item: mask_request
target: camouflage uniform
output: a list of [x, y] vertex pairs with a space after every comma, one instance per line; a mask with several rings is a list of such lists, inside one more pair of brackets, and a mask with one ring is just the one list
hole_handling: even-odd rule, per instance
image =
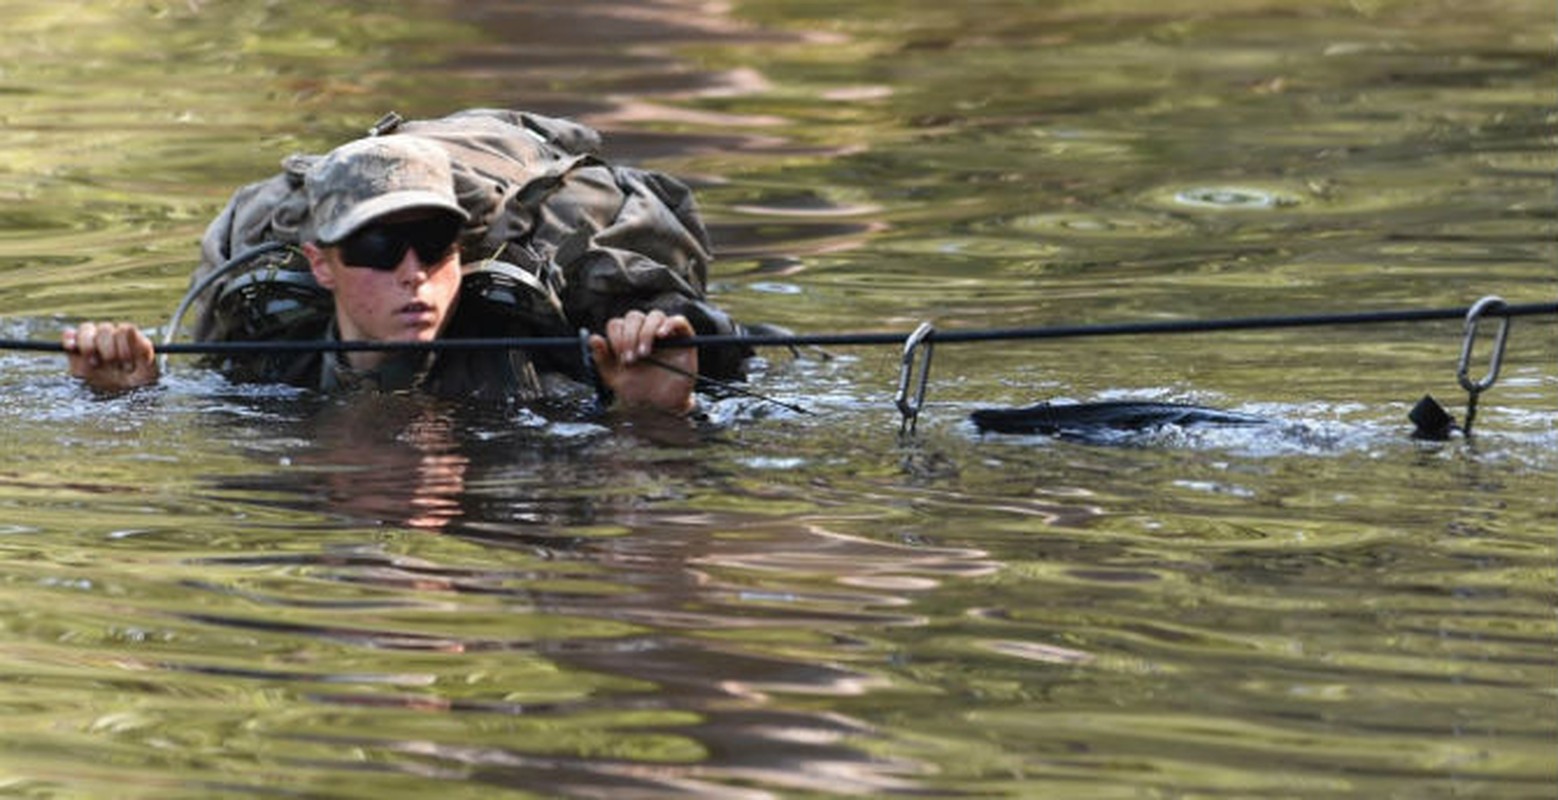
[[[393, 134], [419, 137], [444, 148], [450, 157], [457, 200], [469, 217], [459, 242], [466, 271], [458, 306], [444, 337], [575, 336], [581, 327], [599, 332], [607, 320], [634, 309], [684, 314], [700, 334], [736, 333], [742, 329], [705, 299], [711, 246], [689, 188], [667, 175], [604, 163], [598, 133], [577, 123], [521, 112], [477, 108], [438, 119], [397, 123]], [[303, 254], [291, 248], [266, 254], [217, 281], [195, 303], [194, 337], [203, 341], [325, 338], [331, 335], [331, 296], [315, 284]], [[316, 239], [303, 179], [319, 156], [290, 156], [277, 176], [240, 188], [206, 231], [192, 287], [241, 251], [272, 240], [294, 245]], [[420, 362], [407, 374], [440, 394], [537, 398], [557, 395], [557, 375], [581, 380], [588, 374], [578, 352], [569, 351], [441, 353], [436, 364]], [[332, 357], [271, 355], [227, 359], [219, 365], [240, 380], [278, 381], [324, 389], [345, 382]], [[700, 351], [700, 372], [718, 378], [740, 377], [749, 350], [725, 346]], [[381, 375], [374, 380], [390, 389], [404, 382]]]

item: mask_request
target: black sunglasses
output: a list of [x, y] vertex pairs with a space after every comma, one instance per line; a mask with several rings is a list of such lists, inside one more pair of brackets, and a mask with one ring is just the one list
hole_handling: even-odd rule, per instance
[[453, 250], [461, 228], [461, 222], [454, 217], [442, 216], [434, 218], [406, 222], [373, 224], [361, 229], [342, 240], [338, 246], [342, 262], [347, 266], [367, 268], [380, 271], [395, 271], [409, 250], [414, 249], [423, 265], [441, 262]]

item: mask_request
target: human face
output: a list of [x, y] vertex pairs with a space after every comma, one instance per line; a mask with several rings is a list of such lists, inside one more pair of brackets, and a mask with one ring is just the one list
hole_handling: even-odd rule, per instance
[[[343, 340], [384, 341], [429, 341], [435, 339], [447, 325], [457, 300], [461, 277], [458, 247], [452, 247], [436, 260], [424, 261], [417, 247], [408, 247], [392, 269], [385, 270], [349, 264], [344, 257], [352, 248], [336, 246], [322, 247], [310, 244], [305, 246], [316, 280], [334, 294], [338, 329]], [[383, 360], [384, 353], [350, 352], [347, 359], [357, 368], [370, 368]], [[388, 226], [426, 221], [426, 217], [397, 217], [373, 223]]]

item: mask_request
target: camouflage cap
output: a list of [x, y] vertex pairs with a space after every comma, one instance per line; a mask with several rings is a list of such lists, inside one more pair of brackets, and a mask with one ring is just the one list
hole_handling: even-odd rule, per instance
[[469, 218], [456, 199], [450, 162], [447, 153], [435, 144], [412, 136], [390, 135], [361, 139], [340, 146], [316, 162], [305, 175], [305, 183], [316, 240], [323, 244], [336, 244], [369, 222], [388, 214], [411, 209], [435, 209], [448, 212], [465, 220]]

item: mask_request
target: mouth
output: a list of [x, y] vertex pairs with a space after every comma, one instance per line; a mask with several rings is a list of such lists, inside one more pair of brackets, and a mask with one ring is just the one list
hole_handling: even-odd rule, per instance
[[430, 304], [418, 301], [414, 301], [399, 307], [396, 311], [396, 315], [412, 323], [420, 323], [432, 321], [436, 314], [436, 308]]

